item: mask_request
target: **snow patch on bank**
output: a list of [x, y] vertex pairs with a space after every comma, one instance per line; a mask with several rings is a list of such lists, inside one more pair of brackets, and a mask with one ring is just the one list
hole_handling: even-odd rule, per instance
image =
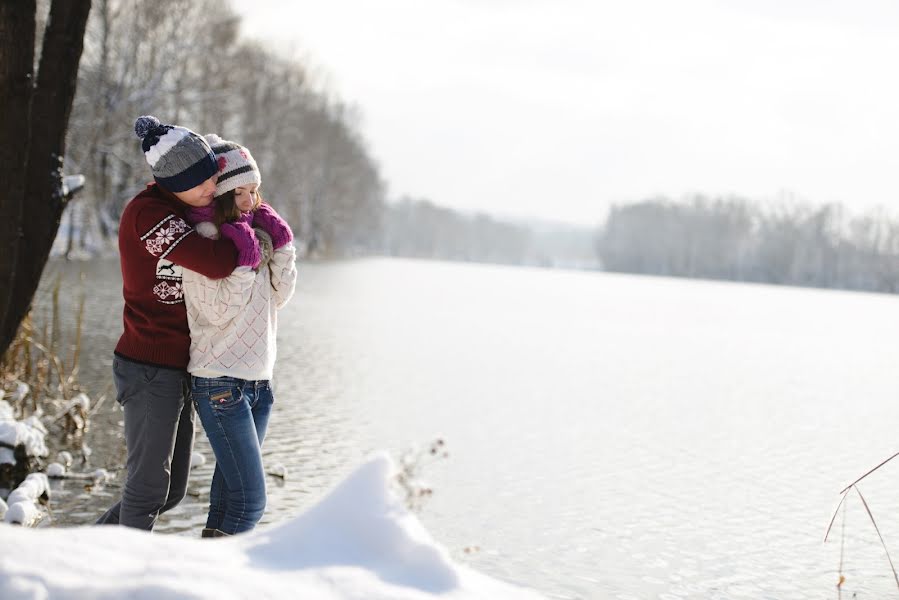
[[0, 524], [0, 533], [5, 549], [0, 551], [0, 588], [8, 600], [145, 598], [154, 600], [264, 598], [312, 598], [323, 600], [510, 599], [532, 600], [542, 597], [534, 592], [501, 582], [454, 563], [390, 489], [396, 468], [386, 454], [378, 454], [360, 467], [306, 513], [285, 523], [231, 538], [197, 539], [153, 534], [112, 526], [83, 527], [67, 529], [25, 529]]
[[6, 400], [0, 400], [0, 441], [3, 445], [0, 449], [0, 464], [5, 463], [12, 464], [16, 463], [12, 447], [23, 444], [28, 455], [35, 457], [45, 457], [49, 454], [45, 441], [47, 430], [36, 415], [20, 421], [14, 419], [12, 406]]

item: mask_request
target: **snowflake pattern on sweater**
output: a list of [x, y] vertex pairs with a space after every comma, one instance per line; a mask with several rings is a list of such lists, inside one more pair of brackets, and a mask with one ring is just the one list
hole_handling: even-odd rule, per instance
[[166, 304], [178, 304], [184, 302], [184, 298], [181, 267], [164, 258], [193, 230], [183, 219], [172, 214], [167, 216], [149, 230], [140, 238], [145, 244], [147, 251], [154, 256], [160, 257], [156, 270], [158, 284], [153, 287], [153, 292], [157, 297], [159, 302]]
[[[173, 285], [165, 281], [162, 281], [154, 287], [153, 292], [160, 298], [160, 302], [168, 304], [175, 304], [183, 302], [183, 286], [181, 281], [177, 282]], [[171, 300], [167, 299], [171, 297]]]
[[145, 241], [147, 251], [154, 255], [164, 259], [190, 232], [192, 228], [182, 219], [174, 215], [169, 215], [142, 236], [140, 240]]

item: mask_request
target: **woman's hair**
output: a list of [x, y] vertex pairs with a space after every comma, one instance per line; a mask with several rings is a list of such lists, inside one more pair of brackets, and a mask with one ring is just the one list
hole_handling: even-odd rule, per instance
[[[239, 219], [241, 212], [236, 206], [235, 197], [235, 190], [231, 190], [217, 197], [214, 202], [215, 206], [214, 222], [216, 227], [220, 227], [224, 223], [234, 222]], [[256, 201], [250, 211], [254, 211], [260, 206], [263, 201], [261, 193], [257, 189]]]

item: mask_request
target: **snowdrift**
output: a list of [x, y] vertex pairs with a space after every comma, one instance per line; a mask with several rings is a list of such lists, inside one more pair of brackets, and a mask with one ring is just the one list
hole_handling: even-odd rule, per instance
[[153, 600], [265, 598], [303, 598], [329, 600], [484, 599], [530, 600], [542, 597], [534, 592], [495, 580], [464, 566], [454, 564], [445, 550], [437, 544], [392, 491], [390, 483], [395, 469], [387, 454], [378, 454], [361, 466], [314, 507], [291, 521], [231, 538], [200, 539], [154, 534], [110, 526], [92, 526], [64, 529], [28, 529], [0, 524], [0, 595], [6, 600], [70, 599], [113, 600], [125, 598]]

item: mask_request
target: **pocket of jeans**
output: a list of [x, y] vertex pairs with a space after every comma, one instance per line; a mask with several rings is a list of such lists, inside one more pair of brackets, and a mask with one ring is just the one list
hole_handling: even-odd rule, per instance
[[208, 398], [210, 406], [215, 410], [226, 410], [239, 404], [242, 399], [242, 393], [240, 387], [223, 387], [221, 388], [213, 388], [208, 391]]
[[273, 406], [274, 400], [274, 395], [272, 390], [270, 386], [266, 385], [265, 387], [261, 387], [258, 394], [258, 398], [257, 402], [262, 402]]
[[159, 373], [159, 368], [155, 367], [145, 366], [142, 370], [142, 376], [144, 380], [144, 383], [148, 385], [153, 383]]
[[116, 389], [116, 400], [118, 404], [123, 406], [128, 397], [132, 387], [134, 387], [129, 385], [130, 379], [129, 375], [126, 371], [126, 367], [116, 358], [113, 362], [112, 366], [114, 382]]
[[116, 400], [119, 405], [124, 406], [129, 399], [146, 388], [146, 366], [139, 364], [130, 362], [115, 358], [112, 366], [114, 381], [116, 389]]

